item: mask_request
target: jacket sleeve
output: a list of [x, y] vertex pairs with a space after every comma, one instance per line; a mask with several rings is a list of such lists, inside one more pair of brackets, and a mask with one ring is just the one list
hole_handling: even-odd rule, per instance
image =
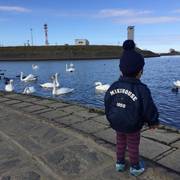
[[145, 90], [143, 94], [142, 100], [143, 104], [143, 115], [145, 122], [148, 122], [146, 123], [150, 126], [154, 125], [158, 125], [159, 123], [159, 115], [156, 105], [155, 105], [151, 95], [151, 93], [148, 87], [146, 86]]
[[111, 99], [110, 95], [109, 90], [105, 93], [104, 101], [105, 111], [106, 117], [107, 117], [109, 110], [110, 100], [111, 102], [110, 97]]

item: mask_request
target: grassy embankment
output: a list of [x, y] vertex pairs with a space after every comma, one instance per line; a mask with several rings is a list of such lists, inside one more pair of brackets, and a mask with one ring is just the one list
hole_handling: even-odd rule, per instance
[[[72, 59], [70, 60], [81, 59], [115, 59], [119, 58], [123, 50], [122, 47], [118, 46], [95, 45], [83, 46], [73, 46], [67, 45], [69, 46], [27, 46], [7, 47], [0, 47], [0, 60], [49, 60], [53, 59], [62, 60], [67, 60]], [[150, 51], [143, 51], [139, 49], [136, 49], [140, 52], [141, 52], [144, 57], [151, 57], [160, 56]]]
[[169, 53], [160, 53], [160, 56], [173, 56], [180, 55], [180, 52], [176, 51], [175, 52]]

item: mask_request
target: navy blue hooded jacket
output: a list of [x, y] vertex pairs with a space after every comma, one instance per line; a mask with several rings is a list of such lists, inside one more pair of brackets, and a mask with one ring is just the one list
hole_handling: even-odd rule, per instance
[[151, 96], [151, 94], [149, 88], [138, 79], [135, 78], [121, 77], [118, 81], [114, 82], [108, 90], [105, 95], [105, 113], [108, 120], [109, 121], [111, 126], [114, 130], [119, 131], [125, 133], [132, 133], [137, 131], [141, 129], [144, 124], [146, 123], [150, 126], [159, 124], [159, 120], [158, 119], [159, 115], [156, 107]]

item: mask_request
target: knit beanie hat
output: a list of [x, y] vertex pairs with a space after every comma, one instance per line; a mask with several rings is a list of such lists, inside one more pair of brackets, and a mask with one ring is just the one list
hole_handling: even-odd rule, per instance
[[143, 56], [139, 53], [135, 51], [135, 44], [133, 40], [125, 40], [123, 44], [123, 48], [124, 50], [120, 59], [120, 66], [119, 64], [120, 69], [123, 74], [132, 74], [137, 72], [137, 73], [141, 70], [143, 69], [145, 63], [144, 60]]

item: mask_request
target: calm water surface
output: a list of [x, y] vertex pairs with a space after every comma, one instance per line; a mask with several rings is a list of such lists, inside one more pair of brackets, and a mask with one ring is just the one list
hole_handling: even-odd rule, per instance
[[[75, 64], [76, 72], [70, 73], [65, 71], [65, 67], [68, 62], [69, 65], [72, 61], [35, 61], [23, 62], [19, 61], [13, 62], [11, 61], [7, 62], [0, 62], [0, 69], [5, 69], [5, 76], [14, 79], [15, 92], [22, 92], [26, 86], [33, 86], [37, 89], [35, 95], [46, 97], [50, 97], [60, 99], [71, 101], [75, 101], [79, 103], [94, 107], [104, 108], [103, 102], [104, 94], [96, 92], [94, 88], [94, 82], [99, 81], [110, 84], [117, 80], [119, 76], [119, 60], [101, 60], [85, 61], [73, 61], [74, 66]], [[152, 95], [159, 110], [160, 114], [160, 118], [161, 122], [173, 126], [180, 128], [180, 93], [175, 93], [171, 92], [172, 85], [174, 80], [180, 80], [180, 56], [176, 56], [172, 57], [167, 57], [149, 58], [145, 60], [146, 65], [145, 66], [144, 73], [141, 80], [148, 85], [151, 90]], [[53, 97], [51, 90], [42, 89], [39, 85], [40, 83], [49, 82], [51, 81], [50, 77], [57, 72], [59, 73], [59, 80], [62, 87], [75, 88], [74, 93], [56, 97]], [[21, 82], [19, 78], [15, 77], [22, 71], [26, 74], [32, 73], [38, 76], [38, 81], [30, 83], [25, 83]], [[32, 70], [32, 64], [37, 64], [40, 68], [37, 70]], [[3, 90], [4, 88], [4, 82], [2, 79], [0, 82], [0, 89]]]

